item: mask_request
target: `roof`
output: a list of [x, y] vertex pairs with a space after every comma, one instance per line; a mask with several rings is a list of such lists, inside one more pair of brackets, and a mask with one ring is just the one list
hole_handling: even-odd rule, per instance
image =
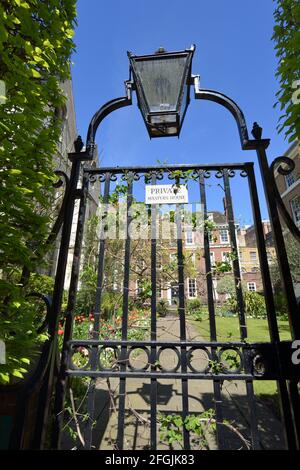
[[207, 213], [213, 215], [213, 221], [217, 224], [227, 224], [227, 220], [225, 214], [221, 212], [217, 211], [211, 211]]

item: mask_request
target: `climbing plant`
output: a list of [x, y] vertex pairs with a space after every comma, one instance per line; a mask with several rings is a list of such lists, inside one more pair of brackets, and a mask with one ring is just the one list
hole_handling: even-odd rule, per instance
[[[8, 382], [10, 375], [17, 375], [21, 355], [26, 366], [30, 349], [38, 340], [38, 336], [30, 319], [30, 301], [26, 300], [21, 285], [14, 282], [12, 274], [17, 269], [27, 268], [31, 270], [41, 264], [42, 254], [39, 250], [46, 238], [49, 230], [49, 219], [51, 208], [52, 184], [54, 180], [53, 164], [61, 129], [60, 110], [64, 107], [65, 99], [60, 84], [70, 77], [70, 60], [74, 45], [72, 38], [76, 15], [75, 0], [50, 0], [43, 2], [36, 0], [1, 0], [0, 5], [0, 80], [5, 86], [5, 97], [1, 96], [0, 113], [0, 166], [1, 170], [0, 203], [0, 223], [1, 227], [0, 244], [0, 309], [1, 321], [5, 327], [0, 334], [10, 352], [7, 357], [8, 363], [1, 366], [0, 382]], [[15, 347], [20, 338], [22, 348]], [[28, 338], [30, 348], [25, 346]], [[25, 337], [24, 331], [30, 332]]]
[[276, 54], [278, 61], [276, 76], [279, 80], [279, 90], [277, 93], [277, 101], [276, 105], [279, 105], [281, 113], [280, 119], [278, 127], [279, 131], [284, 131], [286, 136], [290, 142], [300, 137], [300, 65], [299, 61], [300, 47], [300, 4], [298, 0], [276, 0], [276, 7], [274, 13], [275, 24], [272, 38], [275, 44]]

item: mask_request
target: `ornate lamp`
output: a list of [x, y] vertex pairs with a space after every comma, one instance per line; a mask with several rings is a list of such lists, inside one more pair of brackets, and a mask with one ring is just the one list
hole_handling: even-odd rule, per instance
[[147, 128], [150, 138], [155, 137], [179, 136], [181, 128], [190, 99], [191, 69], [193, 55], [195, 48], [194, 45], [189, 49], [176, 52], [166, 52], [164, 48], [159, 48], [154, 55], [150, 55], [136, 56], [129, 52], [130, 68], [133, 77], [134, 85], [137, 94], [138, 104]]

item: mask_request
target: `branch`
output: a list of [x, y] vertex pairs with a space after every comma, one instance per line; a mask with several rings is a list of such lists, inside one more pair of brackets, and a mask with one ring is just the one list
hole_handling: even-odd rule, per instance
[[73, 392], [71, 388], [69, 388], [69, 392], [70, 396], [71, 405], [73, 416], [78, 436], [80, 441], [83, 446], [85, 446], [85, 442], [83, 436], [82, 436], [79, 424], [75, 407]]

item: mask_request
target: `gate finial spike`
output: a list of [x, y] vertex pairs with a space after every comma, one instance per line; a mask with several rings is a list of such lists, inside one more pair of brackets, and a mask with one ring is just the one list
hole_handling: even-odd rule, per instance
[[263, 131], [262, 127], [259, 126], [257, 122], [254, 122], [253, 127], [251, 133], [255, 140], [260, 140], [262, 136], [262, 131]]
[[82, 149], [84, 144], [83, 143], [81, 136], [79, 135], [75, 141], [74, 140], [74, 144], [75, 152], [77, 153], [81, 152]]

